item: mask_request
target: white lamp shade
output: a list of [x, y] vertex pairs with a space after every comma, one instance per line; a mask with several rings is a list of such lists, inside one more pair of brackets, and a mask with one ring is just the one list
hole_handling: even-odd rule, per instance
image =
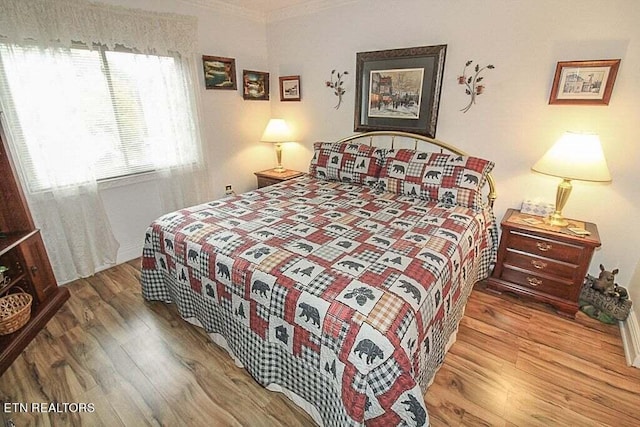
[[590, 133], [583, 133], [565, 132], [561, 138], [533, 165], [532, 170], [545, 174], [575, 180], [606, 182], [611, 180], [610, 174], [598, 135]]
[[261, 142], [265, 142], [280, 143], [290, 141], [291, 137], [291, 133], [290, 129], [285, 120], [281, 119], [270, 119], [270, 120], [265, 129], [261, 138]]

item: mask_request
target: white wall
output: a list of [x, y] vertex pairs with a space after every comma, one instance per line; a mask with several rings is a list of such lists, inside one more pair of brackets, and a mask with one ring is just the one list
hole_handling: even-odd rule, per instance
[[[210, 183], [212, 188], [212, 199], [223, 196], [225, 185], [231, 184], [237, 193], [256, 188], [256, 178], [252, 172], [272, 167], [275, 160], [272, 147], [258, 142], [262, 132], [270, 116], [270, 103], [266, 101], [244, 101], [240, 91], [205, 90], [201, 66], [199, 66], [202, 128], [202, 134], [208, 158]], [[235, 58], [239, 88], [241, 83], [243, 69], [267, 71], [266, 29], [264, 21], [218, 8], [197, 6], [195, 1], [149, 0], [101, 0], [106, 3], [160, 12], [167, 12], [198, 16], [198, 52], [197, 63], [201, 65], [201, 55], [225, 56]], [[101, 186], [101, 193], [114, 233], [121, 246], [118, 255], [118, 263], [140, 256], [146, 228], [155, 219], [163, 213], [159, 200], [159, 189], [154, 181], [144, 180], [134, 184]]]
[[[564, 211], [565, 216], [594, 222], [598, 225], [603, 245], [596, 253], [590, 271], [595, 275], [601, 262], [609, 269], [619, 268], [618, 283], [627, 287], [639, 258], [640, 228], [636, 220], [640, 217], [640, 128], [637, 123], [640, 113], [640, 87], [635, 80], [640, 70], [640, 2], [633, 0], [566, 0], [482, 0], [360, 0], [307, 15], [272, 21], [267, 26], [268, 56], [273, 85], [278, 85], [277, 76], [301, 74], [302, 101], [283, 103], [272, 99], [272, 114], [293, 121], [300, 143], [286, 148], [283, 162], [286, 167], [306, 170], [311, 154], [312, 141], [333, 140], [353, 133], [355, 66], [356, 52], [441, 44], [448, 45], [437, 132], [437, 137], [469, 152], [496, 161], [495, 175], [499, 193], [495, 211], [500, 218], [508, 207], [519, 207], [523, 198], [539, 198], [553, 202], [559, 179], [532, 173], [529, 168], [565, 130], [598, 132], [614, 181], [610, 184], [574, 183], [573, 193]], [[561, 106], [547, 104], [556, 64], [563, 60], [607, 59], [622, 58], [621, 65], [609, 106]], [[456, 81], [469, 58], [482, 65], [493, 64], [496, 68], [485, 73], [486, 90], [467, 113], [459, 112], [468, 102], [463, 88]], [[324, 84], [333, 69], [348, 70], [345, 99], [339, 110], [334, 109], [336, 98]], [[631, 289], [632, 294], [640, 302], [640, 289]]]

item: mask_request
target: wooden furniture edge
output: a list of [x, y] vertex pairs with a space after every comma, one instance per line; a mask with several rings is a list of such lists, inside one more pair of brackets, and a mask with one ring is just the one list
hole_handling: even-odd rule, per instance
[[[4, 340], [8, 341], [7, 346], [3, 348], [0, 357], [0, 375], [6, 371], [11, 364], [29, 344], [41, 330], [45, 327], [47, 323], [70, 297], [69, 290], [65, 287], [58, 286], [57, 291], [37, 307], [30, 320], [24, 327], [10, 335], [4, 336], [0, 336], [0, 344], [4, 344]], [[10, 341], [7, 337], [11, 336]]]

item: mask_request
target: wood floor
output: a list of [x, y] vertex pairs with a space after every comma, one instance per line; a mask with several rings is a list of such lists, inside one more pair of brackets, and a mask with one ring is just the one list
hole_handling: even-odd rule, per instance
[[[283, 396], [263, 389], [243, 370], [236, 367], [226, 353], [211, 343], [202, 331], [182, 321], [171, 306], [160, 303], [145, 303], [140, 296], [138, 259], [69, 285], [71, 299], [0, 379], [0, 400], [13, 403], [52, 402], [91, 402], [96, 410], [91, 413], [5, 413], [18, 425], [135, 426], [152, 425], [175, 426], [244, 426], [313, 425], [311, 419]], [[576, 321], [563, 319], [544, 306], [521, 302], [513, 297], [491, 295], [479, 289], [473, 292], [455, 344], [425, 397], [433, 426], [455, 425], [520, 426], [640, 426], [640, 370], [626, 367], [618, 326], [599, 324], [580, 313]]]

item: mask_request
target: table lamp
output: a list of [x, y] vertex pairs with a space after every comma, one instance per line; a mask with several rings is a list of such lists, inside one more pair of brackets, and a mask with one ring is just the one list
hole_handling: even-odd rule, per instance
[[281, 119], [271, 119], [267, 125], [261, 138], [261, 142], [267, 142], [274, 143], [275, 145], [277, 160], [278, 164], [274, 171], [279, 172], [284, 172], [285, 170], [282, 166], [281, 162], [282, 154], [282, 143], [285, 142], [290, 141], [291, 137], [291, 132], [285, 120]]
[[557, 226], [565, 226], [569, 223], [562, 215], [562, 211], [568, 199], [572, 189], [571, 180], [576, 180], [600, 182], [609, 182], [611, 178], [598, 135], [591, 133], [585, 133], [565, 132], [559, 140], [532, 166], [532, 170], [545, 174], [563, 178], [557, 189], [555, 210], [547, 220], [549, 224]]

